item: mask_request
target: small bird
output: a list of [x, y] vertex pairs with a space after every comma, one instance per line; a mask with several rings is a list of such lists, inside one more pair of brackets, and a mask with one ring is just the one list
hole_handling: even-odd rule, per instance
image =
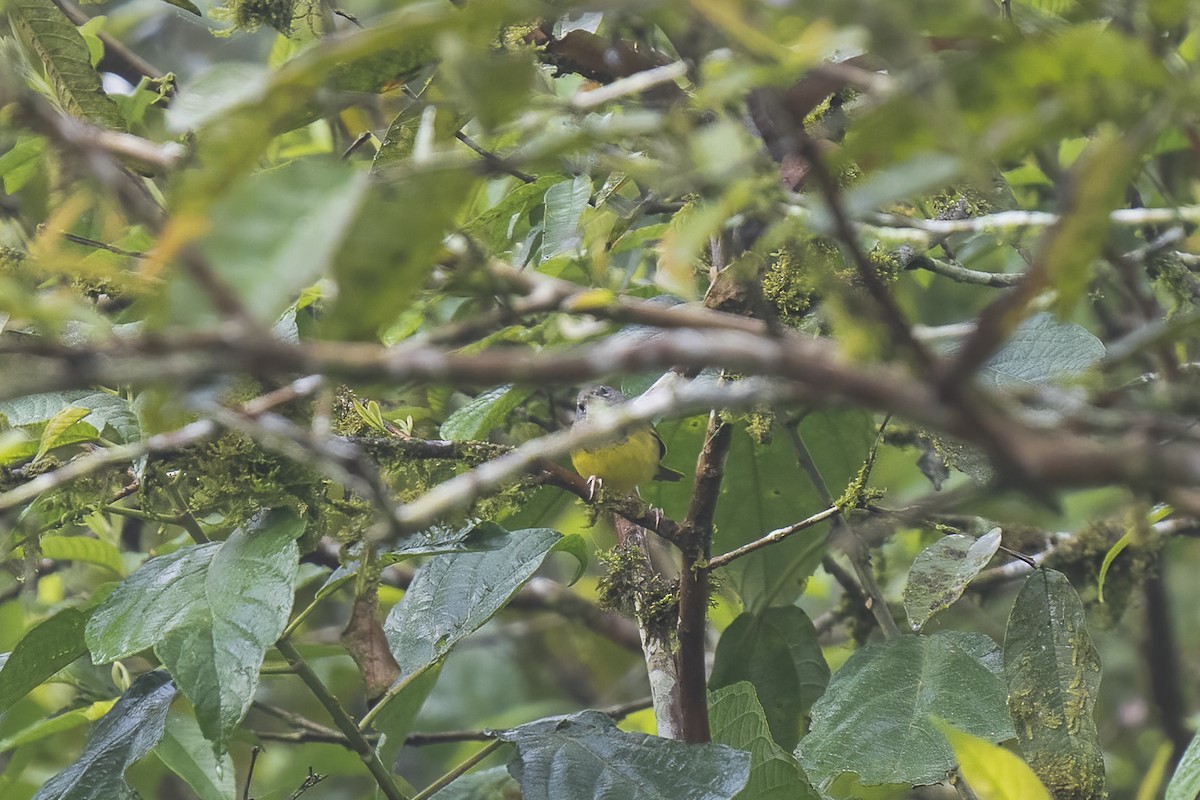
[[[660, 462], [666, 451], [666, 447], [651, 424], [647, 423], [633, 429], [622, 438], [588, 449], [575, 450], [570, 453], [572, 464], [580, 475], [587, 477], [594, 493], [597, 484], [603, 484], [613, 491], [627, 493], [649, 480], [679, 481], [684, 477], [681, 473], [663, 466]], [[622, 404], [627, 400], [620, 391], [605, 385], [596, 385], [584, 389], [577, 398], [575, 423], [586, 421], [599, 411]]]

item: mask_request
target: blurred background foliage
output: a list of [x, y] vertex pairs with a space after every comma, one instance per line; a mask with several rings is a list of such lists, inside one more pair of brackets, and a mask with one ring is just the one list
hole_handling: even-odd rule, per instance
[[[758, 0], [576, 4], [494, 0], [457, 3], [134, 0], [85, 6], [64, 45], [62, 10], [47, 0], [4, 0], [11, 24], [0, 74], [0, 325], [13, 353], [34, 340], [73, 346], [227, 332], [234, 313], [206, 280], [226, 288], [243, 318], [287, 342], [431, 342], [472, 352], [538, 352], [603, 341], [654, 346], [663, 332], [597, 313], [620, 298], [706, 305], [834, 340], [850, 364], [906, 363], [907, 349], [866, 291], [876, 281], [934, 351], [952, 353], [970, 323], [1025, 270], [1043, 269], [979, 383], [1007, 391], [1013, 415], [1051, 425], [1083, 408], [1195, 421], [1195, 213], [1139, 225], [1109, 225], [1113, 208], [1195, 208], [1200, 5], [1184, 0], [773, 2]], [[1199, 668], [1194, 528], [1161, 535], [1152, 526], [1170, 515], [1156, 484], [1070, 488], [1006, 484], [979, 449], [928, 426], [820, 396], [812, 406], [738, 412], [715, 524], [714, 553], [723, 553], [844, 499], [852, 523], [949, 495], [957, 504], [871, 538], [873, 575], [904, 628], [905, 586], [917, 554], [955, 530], [979, 536], [998, 525], [1007, 549], [1046, 557], [1080, 595], [1104, 670], [1094, 713], [1111, 798], [1158, 797], [1190, 736]], [[306, 608], [352, 545], [388, 545], [369, 497], [250, 426], [69, 482], [9, 510], [0, 522], [0, 652], [11, 651], [37, 623], [66, 608], [90, 609], [145, 560], [190, 545], [189, 525], [221, 541], [264, 508], [291, 508], [305, 518], [295, 609]], [[879, 631], [829, 565], [845, 561], [823, 524], [742, 559], [719, 575], [709, 613], [717, 652], [713, 687], [754, 682], [775, 742], [791, 752], [827, 679]], [[291, 423], [361, 441], [395, 501], [407, 503], [466, 468], [569, 423], [576, 386], [518, 380], [501, 382], [356, 380], [280, 412]], [[568, 601], [536, 601], [529, 592], [453, 649], [411, 727], [415, 733], [512, 727], [538, 718], [636, 701], [648, 693], [638, 645], [580, 624]], [[94, 449], [138, 443], [285, 385], [247, 362], [103, 383], [106, 389], [36, 392], [40, 363], [6, 362], [0, 485], [7, 492]], [[93, 724], [151, 659], [134, 655], [115, 667], [79, 660], [14, 703], [0, 718], [0, 797], [24, 799], [78, 758]], [[254, 797], [286, 797], [311, 770], [330, 776], [309, 797], [365, 798], [374, 786], [358, 755], [339, 744], [279, 741], [294, 726], [257, 706], [233, 736], [208, 798], [240, 790], [255, 743]], [[527, 479], [459, 510], [446, 524], [485, 519], [512, 531], [545, 527], [585, 540], [591, 563], [572, 596], [597, 601], [612, 525], [565, 491]], [[776, 622], [822, 638], [804, 702], [721, 654], [719, 641], [739, 614], [800, 607], [807, 616]], [[367, 709], [360, 669], [339, 640], [355, 596], [353, 580], [314, 607], [296, 645], [334, 694], [357, 715]], [[142, 144], [114, 151], [142, 194], [138, 200], [29, 108], [29, 94]], [[942, 632], [979, 632], [1001, 641], [1021, 580], [982, 583], [924, 627], [930, 649]], [[397, 772], [423, 787], [479, 749], [472, 741], [400, 749]], [[161, 747], [126, 774], [142, 797], [183, 797], [198, 791]], [[258, 701], [321, 721], [325, 712], [268, 651]], [[706, 415], [662, 420], [667, 465], [690, 476], [705, 438]], [[577, 286], [569, 307], [512, 311], [528, 296], [498, 264]], [[838, 219], [812, 170], [816, 152], [858, 229], [869, 278], [838, 242]], [[990, 224], [931, 234], [915, 221], [957, 223], [1007, 211], [1058, 212], [1062, 225]], [[691, 481], [644, 487], [645, 500], [682, 520], [693, 492]], [[492, 443], [448, 458], [416, 459], [394, 439]], [[904, 779], [855, 788], [846, 776], [821, 787], [839, 797], [909, 796]], [[394, 607], [420, 558], [383, 570], [379, 608]], [[572, 553], [549, 556], [535, 580], [571, 581]], [[199, 736], [187, 703], [178, 702], [167, 725], [174, 737]], [[633, 397], [658, 376], [632, 371], [606, 376]], [[776, 643], [753, 627], [738, 633], [770, 665]], [[651, 711], [623, 719], [622, 729], [654, 732]], [[668, 71], [649, 87], [619, 82], [658, 67]]]

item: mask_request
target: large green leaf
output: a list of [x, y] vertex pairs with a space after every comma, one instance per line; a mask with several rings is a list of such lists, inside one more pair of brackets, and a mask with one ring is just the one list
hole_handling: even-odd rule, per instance
[[123, 779], [128, 767], [142, 758], [154, 747], [163, 735], [168, 711], [177, 690], [165, 672], [157, 670], [141, 675], [107, 714], [96, 725], [79, 760], [46, 783], [35, 796], [35, 800], [137, 800], [138, 796]]
[[898, 636], [857, 650], [833, 677], [825, 694], [812, 708], [812, 731], [799, 743], [798, 756], [811, 782], [824, 791], [843, 773], [856, 773], [861, 784], [927, 784], [943, 780], [956, 763], [954, 752], [930, 719], [934, 714], [960, 729], [994, 743], [1014, 736], [1005, 701], [1005, 692], [995, 669], [995, 644], [981, 634], [945, 632], [930, 636]]
[[1001, 531], [998, 527], [978, 539], [962, 535], [949, 535], [937, 541], [919, 553], [910, 571], [903, 595], [905, 608], [911, 627], [917, 631], [935, 614], [953, 604], [962, 594], [968, 584], [987, 564], [998, 549], [1001, 539]]
[[266, 650], [282, 632], [292, 605], [292, 590], [298, 566], [298, 549], [295, 540], [304, 530], [304, 522], [292, 511], [283, 509], [257, 515], [247, 527], [238, 529], [226, 541], [185, 548], [167, 556], [151, 559], [121, 584], [95, 609], [87, 629], [87, 640], [95, 661], [102, 664], [152, 647], [196, 709], [201, 728], [208, 739], [222, 745], [245, 714], [257, 686], [259, 670]]
[[202, 617], [199, 605], [203, 601], [205, 580], [209, 564], [221, 546], [220, 542], [182, 548], [173, 553], [151, 559], [116, 587], [94, 611], [86, 626], [86, 642], [95, 662], [101, 665], [151, 648], [168, 632]]
[[441, 426], [440, 433], [444, 439], [465, 441], [486, 439], [491, 431], [506, 421], [514, 409], [526, 400], [532, 392], [530, 388], [505, 385], [484, 392], [449, 416]]
[[52, 0], [10, 0], [4, 5], [15, 28], [39, 59], [58, 100], [66, 110], [95, 124], [116, 130], [124, 129], [124, 120], [115, 102], [104, 93], [99, 75], [92, 67], [88, 46], [76, 27]]
[[500, 733], [501, 738], [517, 745], [517, 751], [509, 765], [509, 771], [520, 784], [524, 800], [560, 800], [567, 797], [600, 800], [728, 800], [737, 795], [749, 778], [750, 755], [722, 744], [695, 745], [617, 729], [611, 719], [599, 711], [585, 711], [563, 718], [542, 720]]
[[68, 408], [88, 409], [89, 413], [80, 419], [101, 433], [109, 429], [118, 441], [131, 442], [141, 439], [140, 426], [136, 414], [128, 400], [113, 393], [96, 390], [75, 390], [71, 391], [31, 395], [0, 403], [0, 413], [12, 427], [25, 427], [49, 422]]
[[451, 232], [457, 215], [477, 180], [468, 170], [454, 168], [408, 172], [393, 184], [375, 187], [368, 194], [361, 212], [350, 226], [334, 260], [333, 272], [338, 284], [338, 296], [327, 322], [330, 334], [344, 338], [375, 338], [382, 327], [404, 311], [434, 268], [445, 236]]
[[557, 549], [565, 549], [579, 557], [568, 537], [546, 527], [512, 532], [503, 547], [494, 550], [435, 556], [419, 570], [402, 600], [388, 614], [384, 626], [392, 652], [404, 676], [411, 676], [438, 662], [457, 643], [491, 619], [536, 571], [550, 553]]
[[1101, 341], [1077, 324], [1057, 322], [1051, 314], [1039, 314], [1025, 321], [1019, 326], [1004, 348], [979, 372], [982, 380], [997, 386], [1043, 385], [1055, 381], [1079, 376], [1105, 356], [1105, 347]]
[[[378, 553], [377, 557], [381, 565], [394, 565], [413, 558], [453, 553], [472, 552], [501, 548], [509, 532], [495, 523], [482, 522], [451, 530], [432, 528], [411, 537], [401, 544]], [[350, 557], [333, 572], [318, 590], [316, 600], [326, 597], [356, 575], [361, 568], [361, 548], [355, 548], [350, 550]]]
[[153, 649], [196, 709], [197, 719], [205, 737], [223, 747], [248, 710], [258, 685], [259, 671], [266, 651], [283, 632], [291, 609], [299, 555], [296, 539], [304, 530], [304, 523], [289, 510], [260, 518], [255, 525], [234, 532], [215, 554], [205, 576], [203, 596], [197, 599], [197, 608], [188, 623], [165, 633]]
[[815, 800], [818, 796], [809, 784], [795, 759], [772, 739], [766, 716], [751, 684], [743, 681], [713, 691], [710, 696], [710, 725], [713, 741], [750, 753], [750, 771], [747, 786], [736, 796], [740, 800]]
[[1092, 714], [1101, 680], [1101, 666], [1096, 648], [1087, 630], [1083, 606], [1066, 576], [1053, 570], [1042, 569], [1029, 576], [1019, 593], [1010, 614], [1003, 651], [1005, 673], [1009, 691], [1008, 702], [1023, 755], [1056, 799], [1067, 800], [1100, 797], [1104, 794], [1105, 776], [1103, 756]]
[[540, 260], [545, 261], [562, 254], [575, 252], [582, 242], [582, 233], [580, 229], [580, 221], [592, 194], [592, 184], [590, 178], [585, 175], [557, 183], [546, 190], [544, 198], [545, 218], [545, 228]]
[[793, 749], [804, 731], [805, 718], [814, 702], [824, 693], [830, 676], [813, 624], [803, 610], [795, 606], [769, 608], [741, 614], [724, 631], [716, 649], [710, 684], [714, 689], [745, 681], [753, 686], [757, 697], [756, 704], [761, 701], [774, 740], [788, 750]]
[[[328, 273], [359, 213], [368, 188], [366, 175], [342, 161], [307, 159], [248, 177], [212, 208], [212, 232], [202, 246], [219, 275], [237, 292], [244, 305], [262, 321], [270, 324], [293, 302], [300, 291]], [[194, 315], [195, 293], [182, 283], [176, 288], [176, 318]]]
[[83, 636], [88, 615], [78, 610], [68, 608], [41, 622], [24, 635], [0, 667], [0, 714], [48, 678], [88, 651]]
[[233, 800], [235, 793], [235, 770], [232, 758], [227, 752], [218, 759], [210, 742], [204, 737], [194, 717], [173, 710], [168, 716], [163, 736], [155, 748], [155, 752], [167, 767], [186, 782], [201, 800]]

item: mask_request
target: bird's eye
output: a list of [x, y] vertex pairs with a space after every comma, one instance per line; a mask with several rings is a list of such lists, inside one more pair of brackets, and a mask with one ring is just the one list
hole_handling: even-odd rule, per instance
[[581, 412], [585, 410], [585, 406], [586, 406], [585, 402], [581, 400], [577, 404], [577, 410]]

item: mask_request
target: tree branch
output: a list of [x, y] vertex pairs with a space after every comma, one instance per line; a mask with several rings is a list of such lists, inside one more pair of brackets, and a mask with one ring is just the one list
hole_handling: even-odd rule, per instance
[[358, 754], [374, 777], [381, 791], [388, 800], [411, 800], [399, 788], [390, 769], [382, 764], [370, 743], [360, 731], [354, 721], [308, 665], [289, 639], [279, 639], [276, 646], [308, 688], [330, 715], [339, 731], [345, 736], [349, 747]]
[[714, 518], [726, 461], [732, 440], [733, 426], [722, 420], [719, 411], [710, 411], [705, 440], [697, 461], [695, 484], [689, 509], [683, 526], [684, 534], [681, 541], [680, 599], [677, 632], [679, 645], [677, 655], [683, 741], [695, 743], [710, 741], [706, 676], [706, 638], [710, 571], [704, 566], [710, 556]]

